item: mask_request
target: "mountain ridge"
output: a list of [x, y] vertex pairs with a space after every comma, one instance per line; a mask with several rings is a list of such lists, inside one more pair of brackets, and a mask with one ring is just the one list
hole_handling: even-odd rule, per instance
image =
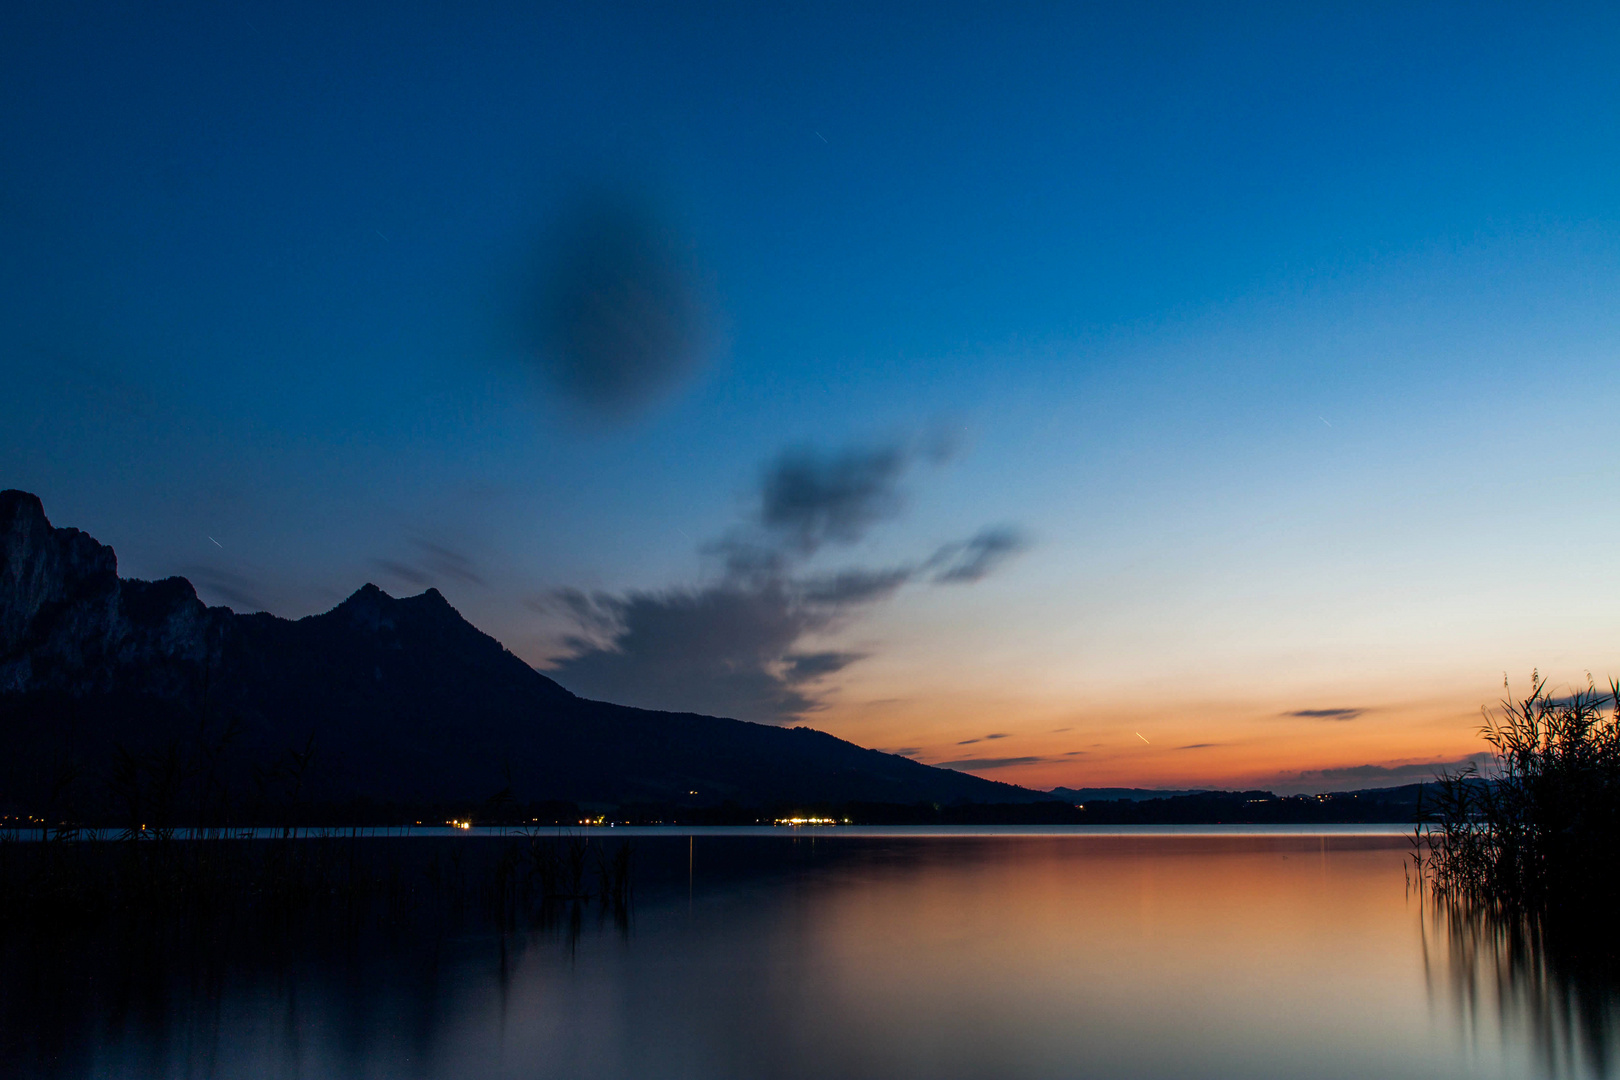
[[0, 491], [0, 734], [18, 748], [0, 802], [39, 803], [49, 775], [70, 771], [107, 781], [117, 752], [151, 755], [188, 739], [239, 786], [274, 778], [312, 802], [396, 805], [478, 800], [502, 791], [509, 799], [685, 805], [780, 805], [797, 801], [1036, 802], [1051, 796], [861, 747], [808, 727], [783, 728], [724, 718], [640, 709], [579, 698], [465, 620], [436, 589], [397, 599], [369, 582], [329, 611], [294, 620], [203, 605], [188, 579], [175, 577], [152, 582], [119, 578], [114, 551], [81, 531], [51, 526], [36, 495]]

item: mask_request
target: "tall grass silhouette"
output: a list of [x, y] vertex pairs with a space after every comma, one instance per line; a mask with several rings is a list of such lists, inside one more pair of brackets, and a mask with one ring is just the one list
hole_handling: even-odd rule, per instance
[[1420, 876], [1440, 895], [1474, 902], [1575, 913], [1594, 903], [1612, 903], [1620, 876], [1620, 729], [1615, 712], [1620, 680], [1612, 680], [1606, 693], [1593, 684], [1558, 697], [1536, 671], [1527, 696], [1515, 700], [1509, 693], [1495, 709], [1485, 710], [1480, 734], [1493, 751], [1488, 766], [1441, 774], [1425, 803], [1432, 823], [1416, 832], [1414, 857]]

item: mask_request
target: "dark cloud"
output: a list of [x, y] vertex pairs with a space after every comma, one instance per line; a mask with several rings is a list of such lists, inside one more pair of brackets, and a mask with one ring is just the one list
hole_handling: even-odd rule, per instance
[[1456, 760], [1391, 766], [1382, 766], [1369, 764], [1305, 771], [1299, 774], [1299, 781], [1345, 782], [1350, 781], [1374, 784], [1408, 783], [1432, 779], [1443, 771], [1456, 772], [1471, 765], [1478, 766], [1490, 759], [1488, 754], [1482, 753]]
[[542, 269], [539, 288], [525, 320], [531, 346], [555, 385], [586, 412], [603, 419], [626, 419], [670, 391], [699, 366], [707, 349], [708, 323], [689, 258], [673, 234], [645, 202], [600, 190], [581, 200], [556, 231]]
[[1073, 750], [1071, 751], [1064, 752], [1062, 756], [1075, 756], [1088, 754], [1089, 752], [1085, 750]]
[[960, 741], [955, 745], [970, 745], [981, 742], [982, 738], [972, 738]]
[[982, 737], [986, 740], [995, 740], [1010, 737], [1009, 733], [990, 733]]
[[624, 596], [565, 594], [560, 599], [583, 613], [586, 633], [564, 641], [572, 654], [557, 661], [549, 674], [581, 695], [647, 708], [674, 709], [767, 722], [781, 722], [798, 717], [816, 704], [801, 688], [827, 673], [825, 660], [800, 667], [784, 659], [803, 635], [825, 624], [828, 616], [799, 602], [785, 586], [777, 583], [763, 587], [716, 586], [704, 589], [630, 593]]
[[922, 749], [917, 747], [904, 747], [886, 751], [898, 756], [915, 757], [922, 753]]
[[605, 641], [616, 635], [621, 630], [620, 611], [622, 601], [608, 594], [602, 593], [591, 594], [575, 588], [560, 588], [530, 599], [525, 603], [533, 610], [542, 612], [559, 611], [565, 614], [592, 640]]
[[944, 545], [925, 564], [926, 568], [935, 570], [932, 581], [943, 584], [972, 583], [981, 580], [1014, 555], [1029, 547], [1028, 539], [1017, 529], [1007, 526], [983, 529], [968, 541]]
[[733, 534], [703, 545], [700, 549], [706, 555], [718, 558], [727, 576], [739, 580], [767, 580], [783, 577], [790, 571], [796, 559], [777, 548], [750, 538]]
[[[899, 481], [917, 460], [940, 460], [951, 451], [946, 441], [936, 440], [823, 453], [799, 448], [780, 455], [762, 474], [756, 508], [749, 521], [700, 549], [719, 561], [720, 581], [703, 587], [616, 595], [563, 589], [526, 602], [532, 609], [563, 613], [579, 630], [563, 640], [563, 654], [552, 661], [551, 675], [577, 693], [645, 707], [706, 712], [758, 721], [789, 722], [818, 707], [817, 683], [865, 657], [860, 653], [803, 650], [797, 646], [806, 636], [833, 629], [859, 609], [888, 598], [924, 571], [916, 566], [808, 571], [806, 565], [827, 544], [855, 544], [878, 522], [897, 513], [902, 501]], [[962, 574], [949, 580], [982, 578], [1006, 545], [984, 535], [951, 547]]]
[[793, 647], [806, 635], [831, 626], [843, 608], [808, 600], [790, 581], [730, 582], [699, 589], [633, 593], [621, 596], [560, 590], [551, 596], [553, 606], [568, 613], [582, 632], [564, 640], [569, 654], [556, 661], [550, 674], [578, 694], [642, 707], [701, 712], [763, 722], [786, 722], [818, 707], [810, 691], [812, 685], [862, 659], [865, 654], [839, 651], [797, 652]]
[[795, 685], [813, 681], [837, 672], [865, 657], [863, 653], [825, 651], [815, 653], [791, 655], [786, 656], [782, 676], [787, 683]]
[[898, 583], [880, 585], [884, 575], [874, 571], [858, 587], [852, 574], [804, 583], [785, 577], [728, 578], [718, 584], [694, 589], [631, 593], [619, 596], [566, 589], [549, 594], [545, 606], [567, 615], [580, 631], [564, 640], [565, 655], [555, 661], [549, 674], [578, 694], [644, 707], [702, 712], [764, 722], [789, 722], [816, 708], [814, 684], [864, 658], [863, 653], [840, 651], [800, 651], [795, 647], [807, 635], [831, 628], [851, 610], [887, 596]]
[[838, 606], [868, 603], [887, 598], [912, 578], [913, 572], [908, 568], [892, 568], [882, 570], [850, 569], [827, 575], [805, 579], [800, 583], [805, 602]]
[[1216, 747], [1222, 744], [1210, 743], [1199, 743], [1195, 744], [1189, 744], [1177, 747], [1178, 750], [1189, 750]]
[[903, 504], [898, 483], [916, 455], [901, 445], [849, 449], [829, 455], [803, 448], [786, 451], [767, 470], [760, 490], [759, 524], [804, 554], [811, 554], [828, 542], [851, 544], [861, 539], [874, 524], [897, 515]]
[[1566, 707], [1579, 703], [1595, 705], [1601, 709], [1612, 709], [1614, 702], [1610, 694], [1593, 688], [1558, 696], [1549, 697], [1545, 700], [1549, 706]]
[[1304, 709], [1287, 712], [1282, 715], [1287, 717], [1336, 721], [1346, 721], [1355, 719], [1367, 711], [1363, 708], [1342, 707], [1341, 708]]
[[1038, 763], [1048, 759], [1040, 756], [1025, 756], [1019, 757], [984, 758], [966, 759], [934, 763], [936, 767], [968, 771], [993, 769]]

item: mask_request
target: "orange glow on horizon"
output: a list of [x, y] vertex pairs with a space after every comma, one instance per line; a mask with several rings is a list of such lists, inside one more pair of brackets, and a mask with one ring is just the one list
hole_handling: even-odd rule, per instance
[[[1139, 701], [1066, 708], [1045, 702], [993, 700], [971, 695], [870, 703], [844, 701], [810, 718], [809, 725], [864, 745], [1024, 787], [1271, 788], [1292, 791], [1387, 787], [1429, 779], [1437, 766], [1450, 765], [1483, 753], [1478, 700], [1468, 703], [1465, 690], [1452, 697], [1379, 701], [1367, 693], [1303, 698], [1323, 704], [1301, 709], [1298, 695], [1280, 702], [1208, 700], [1144, 705]], [[1352, 707], [1340, 702], [1376, 702]]]

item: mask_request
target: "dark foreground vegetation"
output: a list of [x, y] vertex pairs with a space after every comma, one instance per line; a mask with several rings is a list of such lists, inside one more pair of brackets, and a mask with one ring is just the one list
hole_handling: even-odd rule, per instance
[[1426, 804], [1434, 826], [1420, 838], [1414, 857], [1422, 876], [1442, 895], [1527, 910], [1554, 910], [1567, 914], [1611, 908], [1620, 892], [1620, 728], [1613, 708], [1620, 697], [1620, 682], [1612, 682], [1607, 694], [1590, 685], [1565, 697], [1553, 697], [1539, 674], [1533, 675], [1530, 694], [1521, 700], [1504, 699], [1495, 711], [1487, 713], [1481, 733], [1492, 749], [1494, 761], [1482, 778], [1474, 768], [1441, 777]]
[[1481, 733], [1493, 750], [1493, 761], [1483, 775], [1473, 770], [1442, 776], [1425, 804], [1427, 824], [1413, 833], [1413, 865], [1420, 890], [1433, 900], [1435, 919], [1450, 945], [1452, 978], [1462, 983], [1467, 1000], [1494, 994], [1503, 1010], [1523, 1013], [1554, 1070], [1582, 1057], [1598, 1075], [1607, 1075], [1616, 1055], [1608, 1037], [1620, 1016], [1620, 934], [1613, 919], [1620, 889], [1620, 737], [1615, 711], [1620, 685], [1612, 681], [1606, 693], [1592, 686], [1555, 698], [1537, 673], [1526, 698], [1506, 698], [1486, 717]]

